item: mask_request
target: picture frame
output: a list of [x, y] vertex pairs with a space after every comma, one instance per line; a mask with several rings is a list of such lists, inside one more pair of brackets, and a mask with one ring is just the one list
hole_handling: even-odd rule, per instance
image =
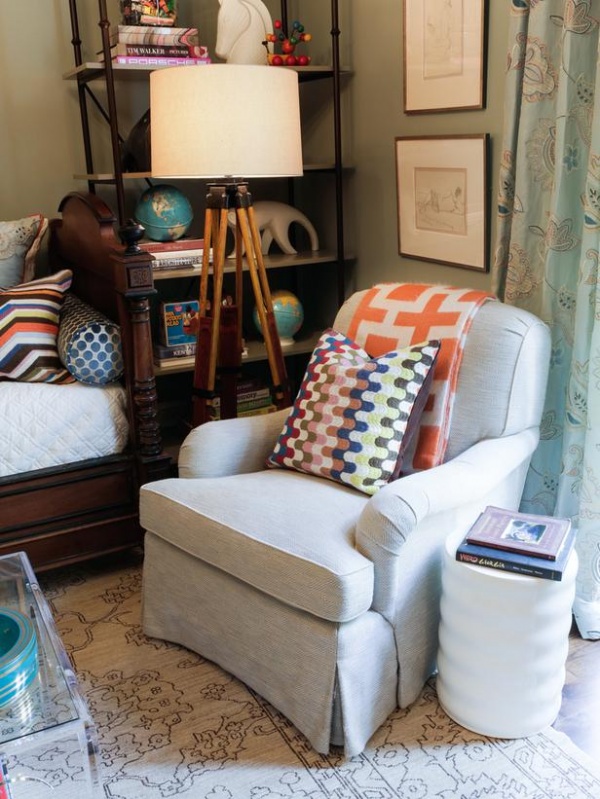
[[410, 136], [395, 138], [398, 224], [398, 246], [400, 255], [419, 260], [425, 260], [482, 272], [489, 271], [488, 246], [489, 212], [487, 198], [489, 134], [465, 134], [461, 135]]
[[479, 109], [485, 108], [486, 36], [487, 0], [403, 0], [404, 110], [408, 114]]

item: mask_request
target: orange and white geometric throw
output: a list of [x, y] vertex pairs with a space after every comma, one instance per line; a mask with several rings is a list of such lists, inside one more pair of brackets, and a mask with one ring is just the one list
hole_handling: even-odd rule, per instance
[[433, 467], [442, 463], [447, 445], [456, 386], [466, 336], [474, 316], [481, 305], [488, 300], [495, 299], [494, 295], [481, 291], [437, 285], [409, 283], [378, 284], [368, 291], [354, 313], [347, 334], [373, 358], [395, 349], [435, 339], [441, 340], [442, 344], [436, 363], [431, 390], [422, 418], [411, 464], [407, 456], [403, 474]]

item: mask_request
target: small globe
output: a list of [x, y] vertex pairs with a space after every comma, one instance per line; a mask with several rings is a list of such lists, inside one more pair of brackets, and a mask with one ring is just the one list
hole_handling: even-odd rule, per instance
[[[272, 293], [273, 311], [277, 330], [282, 346], [288, 346], [294, 343], [293, 337], [298, 331], [302, 325], [304, 318], [303, 306], [297, 297], [291, 292], [287, 290], [277, 290]], [[254, 308], [253, 317], [254, 323], [258, 330], [262, 333], [260, 322], [256, 308]]]
[[135, 219], [145, 228], [146, 234], [150, 239], [157, 241], [173, 241], [179, 239], [188, 231], [193, 219], [193, 212], [190, 202], [180, 190], [173, 186], [166, 184], [159, 184], [148, 189], [141, 195], [134, 212]]

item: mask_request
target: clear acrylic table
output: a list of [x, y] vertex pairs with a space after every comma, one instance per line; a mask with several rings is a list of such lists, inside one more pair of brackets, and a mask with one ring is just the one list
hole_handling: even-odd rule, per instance
[[36, 578], [25, 552], [0, 557], [0, 606], [20, 611], [32, 620], [38, 641], [38, 675], [21, 695], [0, 710], [0, 795], [20, 799], [80, 799], [98, 796], [98, 780], [96, 764], [97, 749], [96, 730], [67, 654], [56, 629], [50, 608], [37, 582]]

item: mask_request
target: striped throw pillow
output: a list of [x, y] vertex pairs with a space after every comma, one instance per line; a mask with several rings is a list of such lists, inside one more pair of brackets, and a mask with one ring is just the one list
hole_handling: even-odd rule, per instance
[[440, 342], [436, 340], [414, 345], [372, 358], [355, 343], [340, 333], [330, 329], [322, 335], [312, 355], [295, 402], [272, 453], [267, 460], [267, 465], [290, 468], [339, 482], [371, 495], [399, 475], [405, 450], [419, 423], [414, 417], [422, 412], [431, 381], [428, 379], [440, 348]]
[[11, 380], [25, 382], [38, 382], [61, 383], [74, 382], [75, 378], [62, 365], [57, 352], [57, 338], [61, 308], [65, 293], [71, 285], [72, 275], [71, 270], [62, 270], [54, 275], [18, 285], [0, 292], [0, 380]]

